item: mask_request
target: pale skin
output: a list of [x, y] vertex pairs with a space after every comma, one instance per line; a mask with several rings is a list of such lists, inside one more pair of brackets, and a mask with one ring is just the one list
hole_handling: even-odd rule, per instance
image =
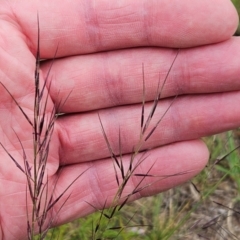
[[[128, 155], [139, 136], [142, 88], [142, 63], [144, 63], [147, 101], [154, 100], [159, 73], [163, 80], [176, 53], [176, 47], [181, 49], [164, 89], [164, 98], [179, 95], [160, 125], [144, 147], [153, 149], [138, 171], [143, 172], [154, 163], [151, 173], [159, 176], [187, 172], [186, 174], [165, 179], [136, 194], [132, 200], [155, 194], [176, 186], [189, 180], [203, 169], [207, 162], [209, 155], [207, 148], [198, 138], [238, 127], [240, 120], [240, 80], [240, 40], [232, 35], [237, 27], [238, 19], [237, 13], [229, 0], [199, 0], [179, 1], [175, 0], [111, 1], [106, 0], [64, 1], [4, 1], [0, 2], [0, 80], [9, 90], [30, 117], [33, 116], [33, 101], [34, 91], [33, 78], [37, 41], [37, 12], [39, 16], [41, 58], [51, 60], [58, 44], [59, 47], [52, 71], [52, 87], [49, 91], [51, 98], [49, 108], [72, 92], [60, 112], [73, 114], [58, 118], [56, 122], [47, 169], [50, 185], [59, 174], [58, 167], [63, 166], [56, 190], [56, 196], [64, 190], [81, 172], [88, 169], [70, 188], [71, 195], [61, 211], [55, 225], [59, 225], [91, 213], [95, 210], [86, 201], [101, 210], [106, 199], [110, 202], [117, 189], [112, 162], [101, 129], [97, 113], [100, 114], [104, 127], [114, 149], [118, 148], [118, 130], [120, 125], [122, 137], [122, 147], [125, 164], [129, 161]], [[0, 239], [26, 239], [25, 177], [13, 163], [2, 148], [0, 151]], [[19, 136], [29, 157], [32, 157], [32, 137], [31, 130], [26, 120], [3, 87], [0, 87], [0, 140], [21, 164], [22, 151], [13, 129]], [[160, 101], [155, 121], [161, 117], [171, 100], [167, 98]], [[50, 65], [47, 61], [42, 67], [42, 82], [46, 75]], [[137, 183], [137, 178], [133, 178], [127, 187], [127, 191], [131, 191]], [[56, 207], [56, 211], [66, 198], [63, 198]]]

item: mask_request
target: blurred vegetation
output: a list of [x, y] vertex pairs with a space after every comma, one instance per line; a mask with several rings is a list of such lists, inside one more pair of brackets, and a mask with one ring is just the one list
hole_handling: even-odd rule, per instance
[[[240, 0], [232, 0], [232, 1], [236, 8], [239, 16], [240, 16]], [[235, 35], [240, 36], [240, 25], [239, 23], [238, 28], [236, 31]]]

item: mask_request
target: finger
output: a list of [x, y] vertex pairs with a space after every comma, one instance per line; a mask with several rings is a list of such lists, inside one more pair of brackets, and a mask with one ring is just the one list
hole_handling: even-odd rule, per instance
[[43, 58], [52, 58], [56, 49], [56, 45], [59, 45], [58, 55], [63, 56], [102, 51], [119, 48], [142, 46], [159, 46], [179, 48], [180, 47], [189, 47], [223, 41], [227, 39], [233, 34], [237, 27], [238, 23], [238, 19], [236, 11], [229, 0], [217, 0], [211, 1], [205, 0], [199, 1], [195, 0], [178, 2], [177, 0], [169, 1], [164, 0], [158, 1], [133, 1], [109, 2], [108, 0], [86, 1], [65, 1], [60, 4], [56, 1], [32, 1], [30, 5], [28, 0], [13, 2], [5, 1], [1, 3], [2, 15], [10, 17], [11, 21], [12, 28], [20, 28], [27, 38], [30, 48], [36, 50], [37, 22], [37, 14], [39, 15], [41, 32], [41, 53]]
[[[238, 107], [240, 100], [240, 91], [236, 92], [231, 92], [223, 94], [214, 94], [194, 96], [186, 96], [177, 98], [169, 109], [171, 100], [162, 100], [159, 104], [147, 132], [146, 136], [162, 117], [162, 120], [149, 139], [143, 144], [142, 149], [152, 148], [174, 142], [194, 139], [232, 129], [239, 126], [240, 118], [240, 110]], [[59, 118], [56, 125], [56, 129], [60, 142], [60, 148], [59, 152], [61, 164], [69, 164], [105, 158], [110, 154], [102, 131], [97, 112], [89, 112], [91, 113], [71, 115]], [[141, 105], [134, 105], [102, 110], [98, 112], [102, 122], [104, 130], [113, 150], [115, 154], [119, 154], [119, 131], [121, 138], [121, 147], [122, 153], [129, 153], [133, 151], [133, 147], [138, 144], [140, 136], [141, 109]], [[145, 121], [150, 111], [151, 103], [146, 105], [145, 114]]]
[[[130, 201], [143, 197], [152, 195], [166, 190], [181, 184], [190, 179], [201, 171], [207, 163], [208, 157], [208, 151], [205, 145], [201, 141], [195, 140], [194, 141], [184, 142], [173, 144], [149, 151], [146, 158], [136, 169], [132, 174], [130, 179], [123, 192], [122, 199], [128, 194], [132, 195]], [[69, 198], [58, 215], [56, 226], [72, 220], [76, 218], [84, 216], [93, 212], [97, 209], [102, 209], [106, 200], [106, 207], [110, 206], [118, 189], [116, 181], [116, 176], [111, 159], [69, 166], [64, 168], [60, 175], [57, 187], [56, 192], [60, 194], [78, 177], [80, 173], [85, 172], [71, 187], [67, 193], [62, 198], [60, 203], [56, 207], [55, 212], [69, 196]], [[124, 156], [123, 163], [126, 170], [129, 168], [130, 156]], [[144, 178], [137, 176], [133, 176], [133, 174], [147, 174], [154, 176]], [[130, 193], [142, 187], [143, 187], [142, 191], [138, 191], [135, 195]], [[136, 165], [140, 157], [139, 155], [134, 161]], [[141, 180], [144, 181], [138, 186]], [[92, 206], [96, 208], [95, 210]]]
[[[66, 103], [60, 110], [63, 112], [74, 112], [85, 111], [128, 104], [138, 103], [142, 101], [143, 89], [143, 85], [142, 80], [144, 67], [144, 73], [146, 89], [146, 101], [153, 100], [156, 95], [156, 90], [160, 76], [160, 86], [162, 86], [168, 72], [170, 72], [165, 84], [162, 97], [168, 97], [183, 94], [221, 92], [239, 90], [240, 86], [239, 78], [240, 74], [240, 38], [233, 38], [230, 40], [214, 45], [182, 50], [179, 53], [176, 60], [171, 70], [170, 67], [176, 56], [177, 52], [171, 49], [153, 48], [142, 48], [87, 55], [55, 60], [54, 65], [51, 71], [52, 80], [50, 94], [56, 104], [67, 99]], [[42, 67], [44, 77], [47, 75], [50, 65], [47, 64]]]

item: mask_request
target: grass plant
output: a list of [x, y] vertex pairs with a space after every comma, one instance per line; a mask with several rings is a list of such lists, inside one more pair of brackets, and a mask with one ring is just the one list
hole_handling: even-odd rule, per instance
[[[49, 93], [51, 86], [51, 82], [50, 77], [52, 64], [42, 86], [40, 80], [40, 66], [41, 62], [40, 49], [40, 27], [38, 22], [38, 44], [36, 56], [36, 61], [34, 77], [34, 86], [35, 90], [33, 106], [34, 112], [32, 117], [28, 116], [20, 105], [5, 85], [1, 83], [2, 87], [9, 95], [11, 99], [21, 112], [23, 116], [31, 128], [32, 142], [33, 153], [32, 158], [27, 155], [20, 138], [16, 133], [15, 135], [22, 149], [22, 160], [16, 159], [5, 147], [0, 141], [0, 144], [9, 157], [26, 178], [26, 203], [27, 229], [28, 239], [45, 239], [49, 230], [53, 225], [64, 204], [53, 214], [52, 210], [69, 188], [84, 172], [80, 173], [78, 177], [57, 197], [54, 196], [54, 192], [58, 179], [56, 179], [54, 184], [49, 184], [49, 180], [47, 174], [47, 163], [51, 144], [51, 140], [55, 123], [60, 113], [58, 111], [68, 99], [61, 100], [58, 106], [54, 106], [49, 109]], [[145, 173], [138, 173], [138, 168], [148, 157], [148, 150], [143, 150], [144, 145], [154, 132], [174, 102], [177, 97], [177, 95], [172, 101], [161, 117], [155, 124], [151, 124], [166, 82], [179, 52], [178, 50], [162, 84], [158, 83], [156, 95], [149, 113], [146, 115], [145, 98], [146, 92], [145, 85], [144, 66], [142, 66], [143, 85], [142, 102], [142, 109], [139, 114], [141, 121], [141, 126], [139, 126], [139, 140], [132, 144], [133, 148], [127, 166], [123, 161], [121, 130], [118, 131], [119, 141], [119, 147], [118, 152], [114, 152], [103, 125], [100, 114], [99, 119], [102, 129], [103, 136], [106, 142], [111, 158], [112, 158], [116, 181], [118, 188], [110, 207], [106, 209], [104, 204], [103, 210], [99, 210], [94, 206], [87, 202], [97, 213], [96, 217], [92, 224], [91, 235], [91, 239], [112, 239], [119, 238], [122, 232], [126, 230], [128, 237], [134, 237], [139, 234], [132, 229], [147, 227], [142, 223], [136, 223], [132, 224], [135, 214], [129, 215], [122, 218], [120, 212], [131, 199], [134, 195], [147, 188], [156, 182], [172, 176], [159, 176], [151, 175], [150, 172], [154, 165], [150, 166]], [[139, 182], [131, 192], [126, 193], [125, 189], [132, 177], [137, 177]], [[51, 239], [56, 238], [60, 238], [62, 234], [61, 230], [49, 235]], [[185, 174], [185, 172], [181, 173], [176, 173], [175, 176]], [[146, 181], [147, 177], [152, 180]], [[34, 235], [37, 231], [38, 235]]]
[[[49, 96], [48, 92], [51, 87], [51, 82], [49, 76], [52, 66], [52, 64], [42, 86], [40, 82], [40, 64], [41, 60], [40, 55], [40, 33], [39, 20], [38, 23], [38, 46], [36, 56], [36, 60], [34, 78], [34, 86], [35, 90], [33, 106], [34, 106], [34, 113], [32, 118], [25, 113], [23, 109], [5, 85], [0, 82], [0, 84], [9, 95], [11, 99], [16, 105], [31, 128], [31, 132], [28, 133], [32, 135], [32, 147], [33, 149], [32, 158], [28, 156], [20, 138], [15, 131], [13, 126], [12, 130], [22, 149], [22, 159], [17, 159], [7, 150], [1, 141], [0, 144], [9, 157], [26, 178], [26, 198], [27, 234], [29, 240], [37, 239], [39, 240], [44, 239], [48, 231], [52, 226], [57, 216], [63, 205], [58, 210], [53, 216], [52, 210], [69, 188], [84, 172], [79, 174], [79, 175], [61, 194], [54, 198], [54, 192], [58, 179], [56, 179], [54, 184], [49, 185], [49, 180], [47, 174], [47, 163], [49, 155], [51, 140], [54, 129], [54, 125], [58, 115], [58, 109], [63, 106], [66, 99], [60, 102], [58, 106], [54, 106], [49, 110]], [[35, 232], [39, 233], [37, 236]], [[47, 85], [49, 86], [47, 90]]]
[[[165, 111], [161, 118], [157, 120], [155, 124], [151, 124], [166, 82], [179, 52], [178, 50], [162, 84], [158, 83], [156, 95], [149, 113], [146, 115], [145, 98], [146, 92], [145, 85], [144, 66], [142, 66], [143, 85], [142, 102], [142, 109], [139, 115], [141, 122], [139, 129], [139, 140], [133, 144], [132, 152], [127, 165], [123, 163], [121, 132], [120, 128], [118, 133], [119, 137], [119, 148], [117, 154], [113, 151], [112, 147], [104, 128], [100, 114], [99, 119], [102, 128], [102, 132], [111, 156], [115, 173], [116, 182], [118, 186], [118, 190], [110, 207], [99, 211], [96, 207], [88, 203], [97, 212], [91, 224], [91, 229], [87, 230], [87, 226], [78, 233], [73, 233], [73, 238], [90, 239], [122, 239], [137, 238], [145, 232], [145, 228], [152, 226], [152, 223], [145, 224], [141, 219], [141, 214], [138, 216], [141, 221], [135, 221], [136, 213], [121, 216], [122, 210], [134, 195], [155, 183], [171, 176], [155, 176], [150, 174], [150, 170], [154, 167], [154, 163], [145, 173], [138, 173], [138, 167], [148, 158], [148, 150], [143, 150], [144, 145], [154, 132], [178, 96], [176, 96]], [[34, 114], [32, 118], [25, 113], [23, 109], [5, 85], [1, 84], [4, 89], [9, 95], [20, 111], [25, 119], [31, 127], [33, 139], [33, 165], [26, 153], [20, 138], [15, 134], [22, 149], [23, 167], [20, 160], [14, 158], [8, 151], [0, 141], [0, 144], [19, 170], [26, 176], [26, 206], [31, 205], [33, 208], [27, 210], [27, 227], [28, 239], [45, 239], [58, 214], [61, 210], [61, 206], [55, 216], [51, 211], [68, 189], [68, 188], [55, 198], [53, 193], [58, 180], [56, 179], [55, 184], [50, 186], [46, 169], [51, 141], [55, 122], [59, 115], [59, 110], [67, 99], [63, 99], [58, 106], [53, 106], [49, 111], [48, 106], [49, 95], [47, 94], [51, 87], [50, 75], [52, 64], [42, 87], [40, 83], [40, 66], [41, 62], [40, 51], [40, 28], [38, 24], [38, 45], [34, 78], [35, 96], [33, 104], [34, 108]], [[137, 177], [139, 181], [136, 187], [131, 192], [125, 193], [125, 188], [132, 177]], [[53, 239], [61, 239], [64, 234], [64, 227], [48, 234], [48, 238]], [[84, 237], [83, 232], [88, 233], [92, 236]], [[181, 173], [176, 173], [176, 175], [185, 174], [185, 172]], [[84, 172], [79, 174], [79, 179]], [[151, 181], [145, 181], [148, 177]], [[89, 222], [86, 218], [84, 223]], [[72, 232], [68, 230], [68, 235]], [[156, 231], [157, 236], [160, 233]], [[69, 187], [75, 182], [74, 180]], [[36, 232], [40, 233], [35, 236]], [[64, 239], [68, 238], [64, 235]]]

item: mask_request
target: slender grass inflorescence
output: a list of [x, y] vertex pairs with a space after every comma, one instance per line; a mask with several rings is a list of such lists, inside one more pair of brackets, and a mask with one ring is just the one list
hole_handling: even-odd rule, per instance
[[[33, 164], [29, 163], [32, 161], [28, 158], [22, 143], [18, 135], [13, 129], [21, 147], [24, 166], [22, 167], [19, 163], [8, 151], [0, 141], [0, 144], [5, 151], [18, 168], [26, 177], [26, 205], [27, 229], [28, 239], [44, 239], [48, 231], [53, 225], [53, 224], [56, 219], [59, 212], [68, 199], [69, 195], [67, 198], [57, 211], [54, 217], [51, 211], [70, 187], [85, 171], [84, 171], [57, 197], [55, 199], [53, 195], [59, 176], [53, 185], [49, 186], [47, 171], [47, 164], [51, 142], [52, 135], [54, 130], [54, 125], [57, 118], [60, 107], [64, 105], [68, 97], [64, 101], [60, 101], [58, 105], [53, 106], [51, 110], [47, 112], [47, 107], [49, 100], [49, 92], [51, 88], [50, 74], [55, 57], [57, 53], [57, 48], [46, 78], [44, 80], [43, 87], [40, 83], [40, 64], [41, 60], [40, 55], [40, 34], [39, 19], [38, 22], [38, 32], [37, 36], [38, 38], [35, 68], [34, 81], [35, 90], [34, 99], [34, 115], [32, 121], [27, 115], [11, 93], [3, 83], [0, 83], [10, 96], [19, 109], [30, 126], [33, 131], [28, 134], [32, 134], [33, 157]], [[32, 206], [30, 212], [28, 206], [30, 205]], [[49, 87], [47, 89], [47, 83]]]
[[[49, 81], [49, 74], [52, 66], [50, 67], [49, 72], [42, 87], [40, 85], [40, 33], [39, 22], [38, 25], [38, 47], [37, 49], [34, 82], [35, 87], [34, 102], [34, 115], [33, 120], [30, 119], [6, 87], [1, 82], [1, 84], [9, 94], [25, 118], [32, 129], [33, 143], [33, 164], [31, 165], [20, 139], [17, 134], [16, 134], [22, 149], [23, 154], [24, 168], [18, 162], [5, 148], [2, 143], [0, 143], [3, 148], [19, 169], [25, 174], [27, 183], [26, 190], [27, 231], [28, 235], [28, 239], [34, 239], [37, 231], [40, 234], [35, 239], [44, 239], [48, 229], [51, 227], [52, 221], [47, 219], [49, 212], [56, 203], [57, 201], [53, 199], [53, 195], [49, 196], [48, 179], [46, 179], [47, 171], [46, 167], [47, 165], [51, 139], [53, 133], [55, 121], [57, 117], [56, 113], [60, 105], [52, 108], [50, 114], [45, 111], [48, 103], [49, 97], [48, 92], [46, 95], [46, 86]], [[28, 204], [29, 199], [28, 194], [29, 193], [32, 206], [31, 212], [28, 212]]]
[[[151, 175], [150, 172], [154, 165], [153, 163], [144, 174], [137, 173], [137, 170], [142, 163], [146, 160], [149, 155], [147, 150], [143, 150], [144, 143], [149, 139], [171, 107], [178, 96], [175, 96], [164, 113], [154, 126], [150, 128], [150, 124], [158, 105], [163, 92], [164, 87], [179, 53], [179, 49], [177, 52], [170, 66], [162, 84], [160, 88], [160, 78], [159, 80], [155, 97], [150, 111], [147, 117], [145, 117], [145, 99], [146, 93], [145, 82], [144, 65], [142, 65], [142, 76], [143, 88], [142, 99], [141, 116], [140, 114], [141, 122], [139, 140], [133, 146], [128, 165], [124, 167], [123, 160], [121, 132], [119, 128], [118, 137], [119, 135], [118, 153], [114, 152], [112, 147], [105, 132], [103, 124], [99, 114], [99, 119], [104, 137], [111, 157], [112, 158], [116, 181], [118, 186], [118, 190], [112, 203], [111, 207], [107, 210], [105, 210], [105, 205], [103, 206], [103, 210], [100, 211], [100, 215], [95, 227], [92, 238], [95, 239], [107, 239], [108, 234], [105, 232], [110, 231], [112, 235], [112, 230], [116, 230], [119, 231], [115, 233], [114, 238], [118, 236], [124, 228], [130, 227], [128, 225], [111, 227], [110, 221], [129, 201], [131, 197], [160, 180], [173, 176], [161, 176]], [[124, 190], [131, 177], [139, 177], [139, 182], [131, 192], [124, 196]], [[157, 178], [152, 182], [147, 184], [143, 184], [146, 178]], [[175, 175], [180, 175], [185, 174], [188, 172], [182, 172]], [[97, 210], [94, 206], [90, 205], [96, 210]], [[131, 219], [128, 222], [129, 225]]]

